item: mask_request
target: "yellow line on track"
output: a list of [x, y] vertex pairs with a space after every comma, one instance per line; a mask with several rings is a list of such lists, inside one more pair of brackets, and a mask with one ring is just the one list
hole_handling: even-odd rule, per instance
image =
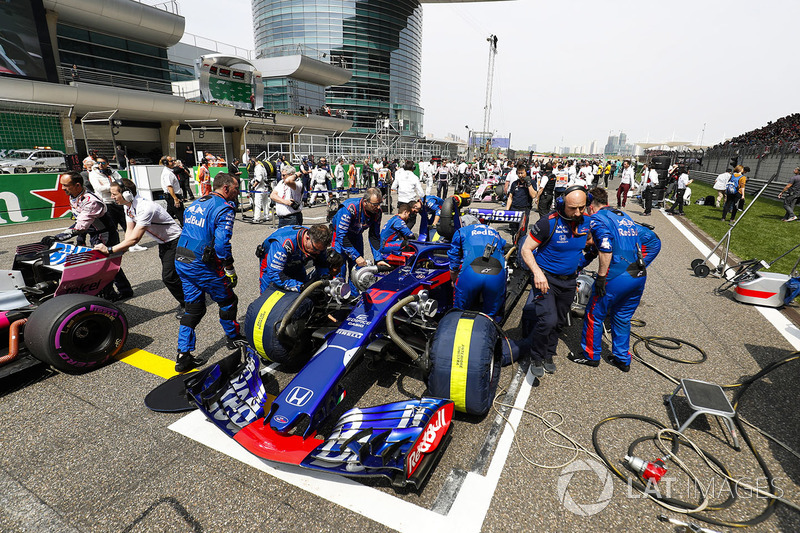
[[172, 378], [180, 373], [174, 371], [175, 361], [157, 355], [140, 349], [133, 349], [118, 355], [117, 358], [120, 361], [150, 373], [166, 379]]

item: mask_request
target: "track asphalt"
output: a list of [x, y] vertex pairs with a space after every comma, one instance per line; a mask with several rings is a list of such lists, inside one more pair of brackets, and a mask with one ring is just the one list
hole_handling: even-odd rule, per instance
[[[219, 531], [459, 531], [675, 531], [674, 527], [656, 520], [664, 510], [597, 466], [591, 457], [556, 447], [547, 442], [566, 443], [528, 414], [519, 424], [515, 441], [493, 413], [482, 419], [455, 416], [452, 443], [420, 492], [398, 491], [382, 481], [361, 483], [264, 464], [208, 429], [212, 426], [194, 414], [162, 414], [149, 411], [143, 403], [144, 396], [165, 379], [119, 360], [84, 376], [53, 375], [0, 397], [0, 495], [0, 531], [72, 532]], [[720, 279], [693, 277], [688, 263], [702, 255], [662, 212], [643, 219], [638, 204], [626, 209], [635, 219], [652, 223], [663, 242], [662, 252], [648, 271], [647, 289], [635, 318], [647, 323], [637, 334], [678, 337], [704, 348], [709, 360], [699, 365], [678, 364], [641, 351], [646, 359], [673, 376], [726, 384], [756, 373], [768, 363], [787, 357], [795, 348], [756, 308], [734, 302], [729, 293], [715, 295]], [[627, 374], [604, 362], [596, 369], [567, 362], [566, 352], [580, 349], [580, 322], [562, 331], [555, 371], [530, 387], [518, 366], [504, 368], [500, 383], [511, 385], [510, 399], [554, 422], [563, 417], [559, 428], [592, 452], [592, 429], [603, 418], [623, 413], [643, 414], [671, 427], [671, 416], [664, 402], [675, 386], [635, 360]], [[120, 304], [132, 326], [125, 350], [139, 349], [174, 361], [178, 323], [174, 316], [176, 304], [162, 284], [155, 242], [148, 241], [146, 251], [126, 253], [122, 265], [134, 287], [135, 297]], [[796, 407], [800, 364], [790, 363], [753, 385], [738, 408], [743, 417], [796, 450], [800, 449], [800, 411]], [[361, 366], [347, 377], [347, 406], [370, 406], [424, 393], [422, 377], [402, 366], [371, 369]], [[767, 488], [762, 472], [749, 450], [734, 451], [726, 428], [715, 419], [700, 416], [685, 433], [726, 465], [734, 477]], [[253, 250], [275, 227], [244, 222], [236, 218], [233, 247], [239, 279], [239, 317], [258, 294], [258, 263]], [[800, 504], [800, 460], [751, 429], [749, 435], [775, 477], [777, 489], [785, 498]], [[617, 420], [602, 427], [599, 438], [605, 453], [618, 464], [635, 438], [653, 435], [653, 427], [633, 420]], [[15, 246], [39, 240], [43, 234], [15, 235], [67, 227], [66, 220], [0, 227], [0, 264], [10, 269]], [[198, 352], [215, 360], [227, 354], [213, 304], [198, 329]], [[711, 513], [722, 520], [747, 520], [765, 509], [766, 500], [745, 492], [730, 509]], [[672, 465], [658, 488], [674, 497], [698, 503], [697, 490], [678, 468]], [[705, 483], [713, 503], [726, 499], [730, 490], [685, 448], [680, 454]], [[752, 531], [800, 531], [800, 514], [780, 504], [773, 516]], [[269, 393], [277, 393], [292, 377], [278, 369], [264, 378]], [[651, 461], [659, 455], [651, 440], [637, 446], [636, 454]], [[512, 338], [519, 338], [520, 302], [506, 325]], [[306, 210], [306, 224], [324, 221], [324, 207]], [[697, 353], [685, 347], [673, 355], [691, 360]], [[685, 420], [689, 408], [678, 400], [679, 414]], [[533, 462], [557, 468], [542, 468], [524, 460], [522, 452]], [[673, 519], [699, 521], [667, 512]]]

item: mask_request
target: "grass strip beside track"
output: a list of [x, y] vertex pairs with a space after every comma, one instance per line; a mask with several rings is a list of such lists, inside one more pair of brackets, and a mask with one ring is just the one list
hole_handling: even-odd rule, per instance
[[[800, 242], [800, 221], [790, 222], [781, 222], [784, 212], [782, 201], [769, 200], [761, 196], [751, 208], [744, 219], [736, 227], [731, 236], [731, 252], [743, 260], [752, 259], [759, 259], [770, 262]], [[689, 186], [692, 190], [692, 205], [687, 205], [685, 209], [686, 217], [712, 238], [715, 242], [720, 240], [730, 228], [729, 223], [721, 221], [723, 207], [704, 206], [693, 204], [699, 199], [709, 195], [716, 197], [716, 192], [711, 186], [695, 181]], [[800, 255], [800, 247], [793, 252], [774, 264], [768, 271], [790, 274], [792, 268]], [[748, 195], [746, 202], [752, 201], [753, 195]], [[736, 218], [742, 214], [740, 210]]]

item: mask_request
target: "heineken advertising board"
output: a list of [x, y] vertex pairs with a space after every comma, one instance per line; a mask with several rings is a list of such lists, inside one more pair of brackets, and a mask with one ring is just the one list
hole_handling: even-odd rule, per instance
[[46, 173], [48, 174], [0, 174], [0, 225], [11, 223], [42, 221], [62, 217], [70, 218], [70, 210], [69, 201], [66, 193], [62, 191], [58, 181], [58, 174]]

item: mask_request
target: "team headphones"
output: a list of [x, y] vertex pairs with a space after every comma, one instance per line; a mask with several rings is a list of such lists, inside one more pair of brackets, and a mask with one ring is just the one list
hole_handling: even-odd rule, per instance
[[120, 179], [114, 182], [119, 188], [123, 198], [127, 202], [133, 202], [134, 198], [133, 192], [125, 186], [125, 185]]
[[581, 191], [586, 195], [586, 205], [589, 205], [593, 200], [593, 196], [588, 191], [586, 187], [581, 185], [574, 185], [569, 187], [559, 196], [555, 200], [555, 208], [559, 215], [564, 219], [569, 221], [578, 220], [583, 217], [582, 216], [571, 218], [566, 215], [565, 208], [565, 197], [572, 192]]

